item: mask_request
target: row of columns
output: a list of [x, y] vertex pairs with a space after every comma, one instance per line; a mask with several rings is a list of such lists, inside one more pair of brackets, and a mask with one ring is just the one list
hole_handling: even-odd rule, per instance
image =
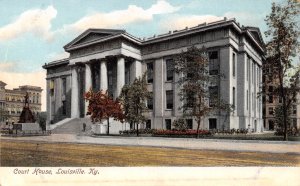
[[[72, 82], [71, 103], [71, 117], [74, 118], [78, 118], [80, 114], [79, 109], [79, 91], [78, 74], [76, 66], [73, 66], [71, 70], [72, 72]], [[122, 88], [125, 84], [125, 58], [123, 57], [118, 57], [117, 60], [117, 82], [115, 94], [118, 95], [116, 96], [120, 95]], [[100, 89], [103, 90], [107, 90], [108, 88], [108, 80], [107, 67], [107, 63], [105, 60], [101, 60], [100, 63]], [[92, 76], [91, 65], [87, 63], [85, 65], [85, 92], [87, 92], [92, 86]], [[141, 69], [141, 64], [138, 60], [134, 62], [135, 67], [135, 74], [134, 72], [135, 77], [137, 77], [141, 74], [142, 68]], [[87, 110], [88, 106], [88, 102], [85, 102], [85, 111]]]

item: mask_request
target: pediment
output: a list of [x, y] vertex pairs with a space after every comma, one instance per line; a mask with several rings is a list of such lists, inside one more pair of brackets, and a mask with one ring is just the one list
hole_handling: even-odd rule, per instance
[[125, 31], [123, 30], [105, 29], [89, 29], [77, 37], [69, 43], [63, 47], [66, 49], [70, 48], [74, 46], [78, 46], [82, 44], [84, 44], [95, 41], [100, 40], [107, 37], [122, 33]]
[[257, 42], [263, 45], [264, 45], [264, 42], [260, 31], [259, 28], [253, 27], [248, 27], [248, 31], [249, 30], [251, 34]]
[[74, 45], [76, 45], [90, 42], [91, 41], [97, 40], [107, 36], [111, 35], [113, 34], [98, 33], [91, 33], [87, 35], [78, 41], [73, 44]]

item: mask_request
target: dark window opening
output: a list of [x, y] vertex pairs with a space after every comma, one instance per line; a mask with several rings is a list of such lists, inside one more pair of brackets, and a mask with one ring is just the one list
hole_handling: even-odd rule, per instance
[[209, 120], [209, 129], [216, 129], [217, 127], [217, 119], [213, 118], [212, 118], [210, 119]]
[[[151, 110], [153, 109], [153, 98], [151, 95], [151, 97], [147, 99], [147, 108]], [[152, 95], [152, 91], [150, 94]]]
[[173, 91], [171, 90], [167, 91], [166, 92], [166, 108], [169, 109], [173, 109]]
[[146, 123], [146, 129], [151, 129], [151, 120], [147, 120]]
[[170, 59], [166, 60], [166, 71], [167, 81], [173, 81], [174, 71], [174, 63], [173, 59]]
[[151, 62], [152, 63], [147, 63], [147, 82], [149, 83], [153, 83], [153, 63]]
[[171, 119], [165, 119], [165, 125], [167, 130], [171, 130]]
[[193, 120], [192, 119], [188, 119], [186, 120], [187, 124], [187, 128], [189, 129], [193, 129]]
[[218, 99], [218, 86], [211, 86], [213, 87], [209, 87], [209, 106], [211, 107], [216, 106]]
[[209, 52], [209, 74], [212, 75], [217, 75], [219, 72], [219, 66], [218, 51], [212, 51], [214, 52]]

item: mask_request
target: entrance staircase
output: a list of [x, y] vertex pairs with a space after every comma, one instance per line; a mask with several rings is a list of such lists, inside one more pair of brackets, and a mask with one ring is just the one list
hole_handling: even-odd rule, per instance
[[[90, 119], [91, 118], [67, 118], [55, 124], [49, 126], [49, 130], [52, 130], [52, 133], [57, 134], [77, 134], [79, 135], [92, 134], [92, 125], [93, 125]], [[119, 134], [120, 129], [121, 130], [129, 130], [130, 128], [128, 123], [121, 123], [118, 121], [113, 120], [113, 118], [110, 118], [110, 134]], [[103, 120], [102, 125], [103, 125], [107, 127], [107, 120]], [[83, 131], [83, 123], [87, 124], [86, 125], [86, 129], [84, 133]]]
[[[90, 118], [67, 118], [53, 125], [50, 125], [50, 130], [52, 130], [52, 133], [59, 134], [81, 134], [88, 133], [91, 129], [92, 122], [91, 124]], [[83, 131], [83, 123], [87, 124], [86, 125], [86, 129], [84, 133]]]

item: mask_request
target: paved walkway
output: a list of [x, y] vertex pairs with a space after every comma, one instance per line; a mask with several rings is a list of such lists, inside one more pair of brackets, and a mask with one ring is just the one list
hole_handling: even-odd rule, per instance
[[94, 137], [81, 135], [69, 134], [53, 134], [50, 136], [18, 137], [0, 137], [0, 140], [28, 141], [58, 142], [71, 143], [98, 144], [105, 145], [140, 146], [162, 147], [179, 148], [192, 149], [215, 150], [242, 151], [259, 152], [282, 153], [293, 153], [300, 154], [300, 142], [290, 142], [268, 141], [261, 141], [239, 140], [202, 139], [182, 138], [172, 138], [150, 137], [131, 137], [109, 136], [100, 136]]

